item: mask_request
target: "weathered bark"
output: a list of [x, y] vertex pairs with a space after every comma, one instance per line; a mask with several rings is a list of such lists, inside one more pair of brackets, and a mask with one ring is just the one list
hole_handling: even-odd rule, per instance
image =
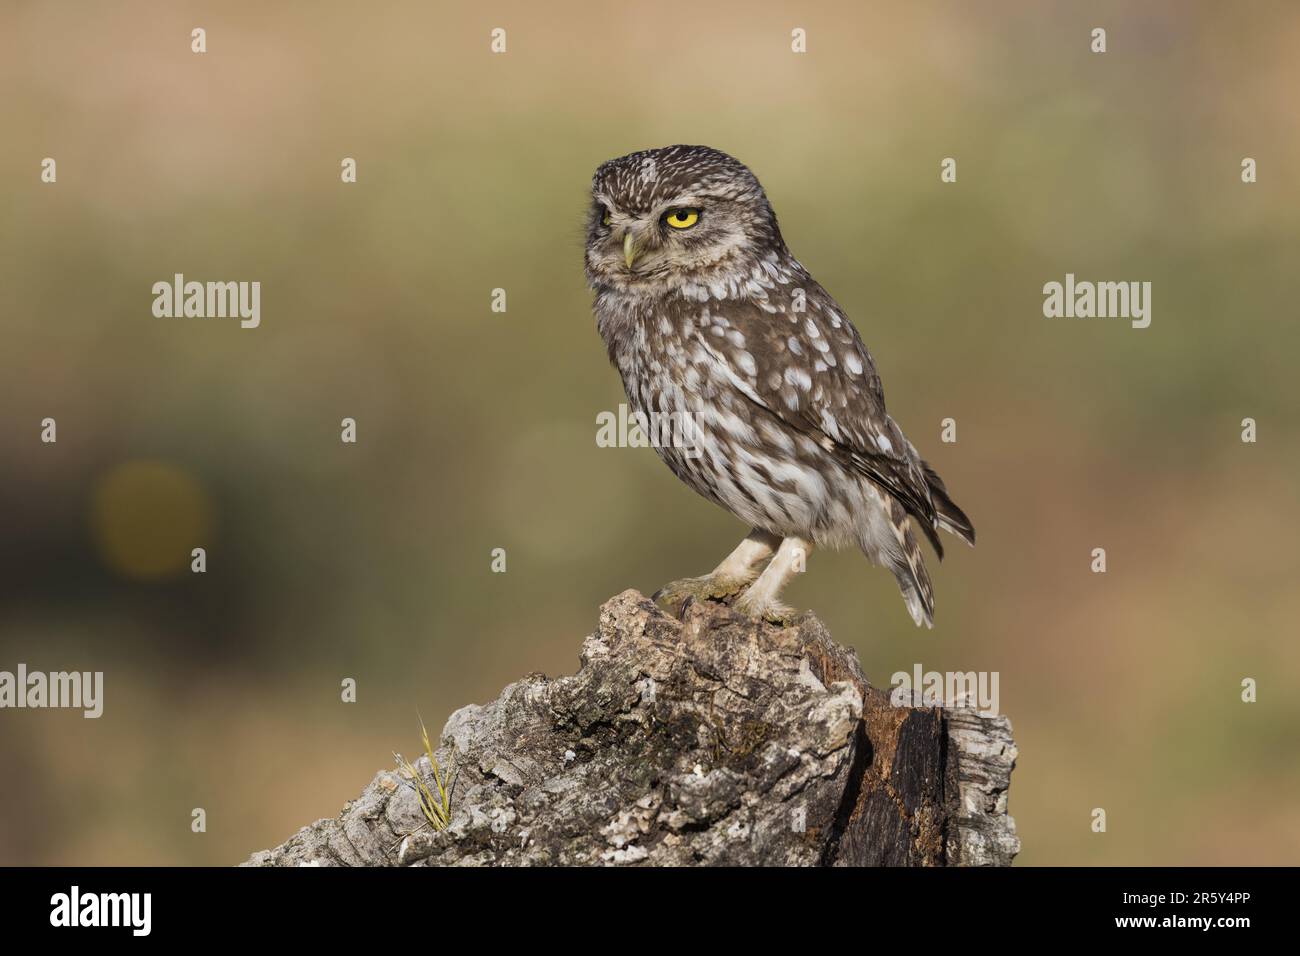
[[1020, 847], [1006, 797], [1016, 752], [1006, 717], [984, 717], [973, 711], [892, 706], [887, 692], [869, 686], [854, 653], [834, 643], [819, 620], [807, 614], [786, 628], [755, 622], [719, 605], [691, 605], [680, 622], [635, 591], [626, 591], [602, 606], [598, 630], [584, 642], [578, 673], [557, 680], [534, 674], [508, 686], [494, 703], [463, 707], [447, 721], [436, 757], [454, 776], [451, 825], [437, 833], [425, 824], [414, 787], [396, 771], [381, 772], [337, 818], [318, 820], [277, 848], [255, 853], [245, 865], [1008, 865]]

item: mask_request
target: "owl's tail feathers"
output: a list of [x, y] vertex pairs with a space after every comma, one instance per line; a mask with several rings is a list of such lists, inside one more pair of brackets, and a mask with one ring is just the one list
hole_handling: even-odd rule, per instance
[[956, 503], [951, 499], [942, 480], [928, 463], [922, 462], [926, 479], [929, 486], [932, 500], [935, 509], [938, 526], [944, 530], [963, 539], [972, 547], [975, 543], [975, 530], [971, 521]]
[[905, 510], [895, 500], [891, 509], [890, 521], [899, 547], [890, 551], [886, 558], [886, 564], [894, 574], [911, 617], [918, 627], [923, 625], [933, 629], [934, 599], [931, 581], [923, 559], [923, 554]]

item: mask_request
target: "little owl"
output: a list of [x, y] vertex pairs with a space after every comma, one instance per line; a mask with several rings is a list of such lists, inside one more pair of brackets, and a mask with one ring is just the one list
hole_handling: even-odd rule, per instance
[[[689, 600], [733, 600], [736, 610], [771, 620], [787, 620], [792, 613], [779, 602], [781, 591], [814, 547], [855, 546], [894, 573], [913, 621], [933, 626], [934, 593], [912, 525], [914, 520], [942, 558], [938, 528], [974, 543], [974, 527], [886, 410], [881, 383], [867, 348], [845, 313], [789, 252], [761, 184], [744, 164], [713, 148], [680, 145], [631, 153], [600, 165], [594, 176], [585, 257], [597, 324], [639, 423], [654, 432], [656, 451], [678, 478], [752, 527], [748, 537], [707, 576], [672, 582], [655, 595], [662, 604], [679, 609]], [[657, 440], [664, 420], [676, 423], [675, 440]]]

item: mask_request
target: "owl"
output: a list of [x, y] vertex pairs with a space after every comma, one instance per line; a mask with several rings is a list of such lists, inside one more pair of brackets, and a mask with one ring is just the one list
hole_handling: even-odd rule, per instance
[[712, 147], [677, 145], [632, 153], [603, 163], [595, 172], [585, 248], [585, 266], [597, 327], [625, 387], [630, 409], [664, 462], [688, 486], [741, 519], [753, 530], [710, 574], [668, 583], [654, 598], [679, 611], [690, 599], [722, 601], [751, 616], [786, 622], [794, 613], [779, 600], [791, 576], [804, 570], [812, 549], [854, 547], [894, 574], [913, 622], [933, 627], [934, 595], [914, 528], [919, 528], [942, 559], [941, 529], [974, 544], [973, 525], [886, 410], [882, 386], [869, 351], [848, 316], [789, 251], [763, 187], [745, 164]]

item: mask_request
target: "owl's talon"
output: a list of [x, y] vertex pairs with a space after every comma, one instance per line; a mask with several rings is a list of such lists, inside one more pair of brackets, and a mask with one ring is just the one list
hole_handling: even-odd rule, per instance
[[778, 602], [761, 603], [755, 600], [745, 601], [745, 594], [733, 604], [735, 610], [747, 616], [779, 626], [786, 626], [792, 623], [799, 614], [797, 610]]
[[691, 603], [710, 601], [717, 603], [726, 603], [740, 593], [749, 582], [742, 580], [733, 580], [710, 576], [703, 576], [678, 580], [668, 583], [653, 594], [651, 599], [670, 615], [681, 618]]

